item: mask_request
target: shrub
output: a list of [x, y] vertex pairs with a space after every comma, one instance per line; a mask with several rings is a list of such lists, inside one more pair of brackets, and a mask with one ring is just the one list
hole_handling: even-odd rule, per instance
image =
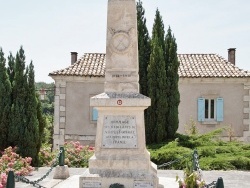
[[0, 159], [0, 188], [4, 188], [6, 185], [7, 179], [7, 175], [9, 171], [14, 171], [15, 174], [25, 176], [30, 174], [34, 169], [34, 168], [30, 166], [32, 159], [29, 157], [21, 158], [16, 152], [17, 148], [7, 147], [2, 154], [2, 155]]
[[4, 150], [3, 154], [0, 159], [0, 173], [7, 173], [12, 170], [15, 174], [24, 176], [30, 174], [34, 169], [34, 168], [30, 166], [32, 159], [33, 158], [27, 157], [23, 158], [16, 154], [16, 148], [9, 147]]
[[[75, 168], [82, 167], [88, 167], [88, 159], [93, 155], [94, 149], [93, 147], [86, 146], [82, 146], [79, 142], [75, 142], [71, 141], [72, 142], [65, 142], [64, 146], [65, 154], [65, 165], [67, 165], [70, 167], [77, 167]], [[51, 145], [43, 145], [39, 153], [39, 157], [40, 165], [43, 166], [51, 166], [52, 164], [55, 160], [56, 159], [59, 152], [57, 151], [51, 151]]]
[[[185, 169], [185, 165], [184, 160], [188, 155], [191, 156], [192, 150], [197, 149], [199, 156], [200, 168], [203, 170], [250, 170], [250, 144], [248, 144], [236, 141], [227, 142], [219, 139], [219, 135], [223, 129], [219, 129], [202, 135], [195, 134], [189, 135], [176, 134], [176, 138], [175, 141], [152, 145], [148, 145], [148, 149], [151, 154], [151, 160], [159, 165], [166, 163], [172, 164], [165, 167], [171, 169]], [[190, 156], [189, 160], [192, 161]], [[180, 159], [182, 160], [175, 160]]]
[[39, 165], [42, 166], [51, 166], [54, 161], [56, 158], [56, 152], [52, 152], [51, 145], [47, 144], [46, 144], [42, 145], [42, 146], [38, 155], [39, 159]]
[[86, 146], [82, 146], [79, 142], [75, 142], [71, 141], [72, 142], [67, 142], [64, 144], [65, 150], [65, 164], [69, 166], [70, 167], [88, 167], [88, 159], [93, 155], [94, 149], [93, 147]]
[[7, 177], [6, 173], [1, 173], [0, 176], [0, 188], [4, 188], [6, 186], [7, 182]]

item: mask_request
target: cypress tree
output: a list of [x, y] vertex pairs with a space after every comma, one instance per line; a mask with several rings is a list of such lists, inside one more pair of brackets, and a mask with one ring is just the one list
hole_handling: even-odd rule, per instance
[[[40, 95], [36, 94], [36, 99], [38, 103], [37, 104], [37, 115], [39, 131], [37, 132], [39, 132], [39, 136], [38, 139], [39, 137], [37, 148], [37, 152], [39, 152], [43, 141], [44, 139], [44, 130], [46, 126], [46, 119], [43, 114], [42, 111], [42, 105], [40, 99], [39, 101], [39, 96]], [[37, 154], [38, 156], [38, 153]]]
[[27, 90], [26, 95], [27, 93], [25, 104], [26, 102], [25, 114], [26, 112], [26, 124], [22, 124], [22, 132], [24, 132], [23, 137], [21, 137], [20, 142], [18, 145], [21, 156], [26, 157], [31, 157], [33, 166], [38, 166], [38, 155], [39, 149], [38, 151], [39, 141], [39, 123], [37, 117], [37, 100], [35, 88], [34, 69], [32, 62], [31, 62], [29, 66], [26, 70], [28, 77]]
[[27, 122], [26, 111], [26, 103], [25, 103], [27, 99], [27, 76], [25, 70], [25, 57], [23, 48], [21, 46], [20, 50], [16, 54], [14, 70], [15, 74], [13, 82], [12, 94], [13, 100], [12, 99], [11, 114], [11, 121], [8, 132], [9, 132], [9, 138], [8, 136], [9, 145], [14, 147], [15, 146], [19, 145], [21, 137], [25, 136], [24, 132], [25, 134], [24, 124], [25, 126]]
[[7, 73], [8, 73], [11, 84], [13, 84], [14, 79], [15, 75], [14, 68], [15, 70], [15, 59], [12, 54], [11, 52], [10, 55], [8, 57], [8, 64]]
[[7, 72], [6, 67], [6, 59], [4, 58], [4, 54], [2, 50], [2, 48], [0, 48], [0, 151], [3, 150], [8, 147], [8, 141], [7, 143], [8, 137], [8, 127], [10, 123], [10, 117], [11, 99], [11, 86]]
[[152, 40], [156, 37], [158, 38], [158, 42], [160, 47], [163, 51], [164, 53], [165, 51], [165, 35], [164, 24], [162, 19], [162, 15], [161, 17], [159, 10], [157, 8], [156, 13], [153, 26], [152, 36]]
[[166, 120], [166, 110], [167, 106], [166, 95], [166, 75], [165, 66], [164, 53], [161, 47], [160, 42], [156, 35], [152, 40], [152, 45], [151, 43], [152, 51], [150, 57], [150, 61], [148, 69], [148, 93], [151, 100], [151, 105], [148, 109], [147, 114], [148, 112], [148, 127], [146, 127], [146, 135], [148, 143], [159, 143], [163, 141], [166, 137], [166, 132], [165, 128]]
[[138, 32], [138, 40], [139, 60], [139, 79], [140, 89], [140, 93], [146, 96], [148, 96], [147, 91], [147, 69], [149, 62], [151, 50], [150, 43], [150, 39], [148, 30], [146, 26], [145, 10], [144, 9], [142, 5], [142, 2], [139, 0], [139, 2], [137, 2], [137, 22], [138, 28], [137, 26]]
[[178, 112], [178, 108], [180, 101], [180, 96], [178, 88], [178, 83], [179, 79], [178, 70], [179, 64], [177, 54], [177, 45], [175, 37], [172, 34], [171, 28], [169, 26], [165, 40], [165, 53], [166, 63], [165, 68], [167, 76], [167, 91], [168, 109], [166, 115], [167, 118], [166, 127], [168, 138], [172, 139], [174, 136], [178, 128], [179, 123]]

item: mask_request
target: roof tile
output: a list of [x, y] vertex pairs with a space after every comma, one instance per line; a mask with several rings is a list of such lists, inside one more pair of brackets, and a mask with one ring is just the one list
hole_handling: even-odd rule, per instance
[[[200, 77], [205, 78], [210, 78], [214, 77], [221, 78], [231, 78], [246, 77], [250, 77], [250, 72], [240, 69], [220, 56], [216, 54], [178, 54], [178, 58], [180, 65], [178, 71], [179, 76], [185, 78], [196, 78]], [[55, 71], [49, 74], [51, 76], [58, 76], [56, 75], [65, 76], [74, 76], [97, 77], [105, 77], [106, 54], [102, 53], [85, 53], [77, 62], [70, 66], [66, 68], [61, 70]]]

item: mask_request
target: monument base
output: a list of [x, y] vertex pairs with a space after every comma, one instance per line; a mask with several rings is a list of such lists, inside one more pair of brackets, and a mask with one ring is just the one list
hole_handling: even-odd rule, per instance
[[[118, 177], [109, 178], [107, 177], [101, 177], [100, 175], [96, 174], [90, 174], [89, 170], [86, 170], [84, 174], [81, 177], [80, 175], [79, 184], [79, 188], [108, 188], [112, 185], [117, 184], [123, 185], [124, 188], [164, 188], [164, 186], [159, 184], [158, 183], [158, 177], [156, 176], [151, 175], [147, 175], [146, 174], [147, 178], [142, 178], [144, 177], [138, 178]], [[152, 176], [151, 177], [151, 178], [148, 177]]]
[[65, 166], [58, 166], [55, 168], [55, 172], [53, 178], [54, 179], [66, 179], [70, 176], [69, 173], [69, 169], [67, 165], [63, 165]]

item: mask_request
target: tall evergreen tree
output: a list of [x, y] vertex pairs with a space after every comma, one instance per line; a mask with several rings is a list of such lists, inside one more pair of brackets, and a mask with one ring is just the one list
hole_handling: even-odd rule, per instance
[[41, 146], [44, 140], [44, 130], [46, 126], [46, 119], [43, 114], [42, 109], [42, 105], [40, 99], [39, 101], [39, 96], [37, 93], [36, 97], [38, 102], [37, 105], [37, 117], [39, 125], [38, 128], [39, 126], [39, 139], [37, 147], [37, 151], [40, 151]]
[[166, 120], [166, 111], [167, 107], [166, 94], [166, 75], [165, 66], [164, 53], [162, 49], [160, 44], [160, 40], [156, 37], [154, 37], [151, 44], [152, 50], [150, 57], [150, 61], [148, 69], [148, 93], [151, 100], [151, 105], [148, 109], [147, 114], [148, 112], [148, 127], [146, 127], [146, 131], [147, 143], [159, 143], [163, 141], [166, 137], [166, 132], [165, 128]]
[[29, 66], [26, 70], [28, 76], [28, 80], [25, 105], [26, 103], [25, 113], [26, 119], [26, 123], [22, 125], [21, 130], [22, 131], [24, 136], [20, 137], [20, 141], [18, 145], [20, 155], [24, 157], [28, 157], [28, 156], [32, 158], [32, 163], [34, 166], [38, 166], [38, 155], [39, 149], [38, 151], [39, 141], [39, 123], [37, 117], [37, 101], [35, 88], [34, 69], [32, 62], [31, 62]]
[[179, 79], [178, 70], [179, 64], [177, 54], [177, 45], [175, 37], [172, 34], [171, 28], [169, 26], [165, 40], [165, 55], [166, 63], [165, 67], [167, 78], [167, 91], [168, 109], [166, 115], [167, 118], [166, 127], [168, 138], [172, 139], [174, 136], [178, 128], [179, 123], [178, 112], [178, 108], [180, 101], [180, 96], [178, 87], [178, 83]]
[[4, 54], [2, 50], [2, 48], [0, 48], [0, 151], [8, 147], [8, 141], [7, 143], [8, 137], [8, 127], [10, 123], [10, 118], [11, 100], [11, 86], [7, 72], [6, 67], [6, 59], [4, 58]]
[[157, 43], [159, 43], [159, 47], [163, 50], [164, 53], [165, 51], [165, 35], [164, 24], [162, 19], [162, 15], [161, 17], [159, 10], [157, 8], [156, 12], [153, 26], [152, 37], [152, 41], [155, 37], [159, 38], [156, 40], [160, 41]]
[[137, 2], [137, 22], [138, 28], [137, 26], [138, 32], [138, 40], [139, 60], [139, 79], [140, 89], [140, 93], [146, 96], [148, 96], [147, 91], [148, 91], [147, 86], [147, 68], [149, 63], [151, 50], [150, 43], [150, 39], [148, 30], [146, 26], [145, 10], [143, 8], [141, 0], [138, 1], [140, 2]]
[[27, 91], [27, 76], [25, 70], [25, 57], [23, 48], [21, 47], [19, 51], [17, 52], [15, 60], [15, 70], [14, 68], [15, 76], [13, 82], [12, 95], [13, 99], [11, 109], [11, 121], [8, 132], [9, 132], [9, 138], [8, 136], [9, 145], [13, 146], [17, 146], [20, 142], [20, 138], [24, 136], [24, 131], [23, 126], [27, 123], [26, 110]]
[[8, 73], [11, 84], [13, 84], [14, 79], [15, 75], [14, 68], [15, 70], [15, 59], [12, 54], [11, 52], [10, 55], [8, 57], [8, 64], [7, 73]]

